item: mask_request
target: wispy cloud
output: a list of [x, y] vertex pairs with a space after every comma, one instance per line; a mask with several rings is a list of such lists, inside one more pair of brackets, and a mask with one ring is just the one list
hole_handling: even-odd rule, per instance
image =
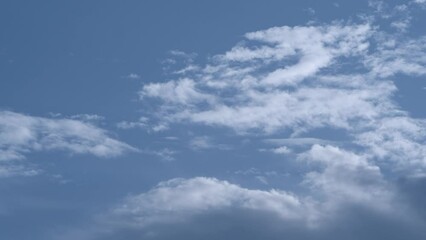
[[125, 78], [132, 79], [139, 79], [142, 77], [138, 74], [134, 73], [131, 73], [126, 76], [125, 77]]
[[206, 136], [199, 136], [192, 139], [191, 139], [189, 143], [189, 147], [194, 150], [203, 150], [210, 149], [229, 150], [230, 148], [231, 147], [224, 144], [222, 144], [216, 143], [212, 137]]
[[[162, 100], [157, 112], [151, 113], [154, 118], [167, 125], [184, 122], [199, 123], [211, 126], [223, 126], [233, 129], [237, 134], [258, 133], [269, 135], [290, 131], [290, 139], [281, 140], [281, 146], [323, 144], [338, 144], [327, 140], [298, 137], [307, 136], [315, 129], [336, 129], [345, 131], [346, 139], [337, 145], [357, 145], [366, 151], [371, 159], [379, 159], [385, 156], [390, 159], [400, 159], [397, 164], [405, 165], [407, 169], [412, 168], [414, 162], [423, 167], [426, 162], [423, 132], [426, 128], [422, 120], [414, 120], [394, 102], [393, 97], [398, 89], [392, 80], [397, 74], [416, 75], [426, 75], [425, 45], [423, 37], [410, 39], [395, 33], [384, 32], [373, 21], [369, 20], [358, 24], [345, 24], [341, 22], [317, 26], [277, 27], [245, 34], [245, 40], [250, 43], [239, 43], [228, 52], [214, 56], [206, 66], [196, 72], [162, 83], [146, 83], [139, 93], [142, 101], [154, 98]], [[388, 125], [393, 136], [385, 138], [383, 128]], [[376, 3], [377, 12], [385, 11], [385, 3]], [[408, 6], [397, 6], [395, 11], [405, 12]], [[393, 145], [397, 141], [406, 143], [395, 148], [387, 147]], [[404, 157], [414, 157], [415, 160], [403, 161]], [[390, 123], [395, 122], [405, 123], [397, 127]]]
[[[61, 150], [75, 154], [91, 154], [98, 157], [113, 157], [118, 156], [130, 151], [137, 151], [137, 149], [127, 144], [113, 138], [109, 136], [108, 132], [88, 122], [74, 119], [65, 119], [36, 117], [8, 111], [0, 111], [0, 167], [4, 171], [12, 173], [23, 167], [12, 165], [20, 163], [16, 160], [24, 160], [29, 152], [44, 151]], [[26, 175], [27, 170], [21, 172]], [[92, 119], [93, 115], [87, 115]], [[86, 117], [86, 115], [80, 115]]]
[[142, 153], [155, 156], [158, 158], [163, 161], [173, 161], [175, 160], [175, 156], [177, 153], [177, 151], [167, 148], [163, 148], [161, 149], [153, 150], [149, 149], [141, 150], [141, 154]]
[[336, 144], [336, 142], [328, 140], [315, 138], [284, 138], [280, 139], [268, 139], [262, 140], [266, 143], [276, 145], [296, 146], [310, 145], [319, 144]]

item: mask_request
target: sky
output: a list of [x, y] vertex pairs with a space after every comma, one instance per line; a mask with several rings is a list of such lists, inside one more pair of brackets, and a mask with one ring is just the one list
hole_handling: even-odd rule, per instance
[[316, 1], [312, 0], [194, 1], [134, 0], [52, 1], [1, 0], [0, 5], [0, 239], [23, 240], [108, 240], [269, 239], [310, 240], [339, 239], [350, 240], [403, 239], [426, 240], [426, 84], [426, 0], [376, 1]]

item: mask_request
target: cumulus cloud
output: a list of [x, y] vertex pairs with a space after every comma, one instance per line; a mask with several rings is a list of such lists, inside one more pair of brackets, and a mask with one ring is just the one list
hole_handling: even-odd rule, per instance
[[127, 144], [110, 137], [107, 131], [97, 127], [90, 123], [72, 119], [54, 119], [31, 116], [19, 113], [8, 111], [0, 111], [0, 159], [3, 175], [15, 175], [18, 173], [25, 175], [32, 175], [31, 170], [25, 170], [19, 171], [24, 167], [13, 165], [26, 158], [27, 153], [38, 151], [46, 151], [59, 150], [69, 152], [75, 154], [91, 154], [100, 157], [115, 157], [129, 151], [136, 151], [136, 149]]
[[[339, 236], [351, 233], [356, 229], [350, 221], [379, 219], [386, 226], [395, 226], [406, 235], [410, 230], [405, 230], [408, 219], [404, 212], [399, 210], [405, 207], [395, 196], [394, 191], [386, 181], [380, 169], [365, 156], [333, 146], [315, 144], [307, 151], [299, 155], [298, 160], [309, 163], [315, 170], [307, 172], [303, 178], [302, 185], [307, 187], [307, 192], [298, 194], [276, 189], [250, 189], [229, 182], [207, 177], [198, 177], [186, 179], [178, 178], [162, 182], [152, 189], [142, 194], [129, 196], [109, 211], [98, 216], [93, 228], [86, 231], [84, 236], [79, 236], [80, 239], [113, 239], [123, 237], [127, 239], [172, 239], [178, 236], [194, 237], [195, 232], [198, 237], [207, 237], [214, 233], [226, 238], [233, 236], [238, 238], [246, 235], [241, 232], [249, 232], [252, 226], [258, 226], [252, 231], [259, 237], [264, 237], [297, 239], [301, 237], [305, 239], [327, 239], [331, 231]], [[246, 171], [240, 171], [235, 174], [263, 176], [278, 174], [274, 172], [265, 173], [253, 168]], [[348, 222], [350, 228], [342, 232], [334, 227], [343, 221]], [[353, 239], [368, 234], [362, 227]], [[237, 221], [240, 225], [241, 231], [231, 231]], [[416, 234], [422, 233], [418, 228], [414, 228]], [[221, 222], [223, 227], [215, 228]]]
[[388, 187], [386, 182], [382, 175], [380, 167], [369, 161], [367, 157], [329, 145], [325, 146], [318, 145], [314, 145], [310, 150], [300, 155], [299, 158], [314, 164], [318, 162], [321, 170], [307, 173], [303, 182], [311, 187], [315, 192], [319, 192], [325, 195], [330, 203], [328, 203], [328, 207], [335, 207], [340, 202], [354, 202], [358, 204], [366, 204], [371, 207], [374, 206], [378, 208], [389, 208], [392, 197], [392, 191]]
[[[318, 151], [331, 151], [338, 161], [350, 161], [351, 167], [349, 171], [344, 169], [343, 164], [336, 168], [332, 158], [323, 159], [324, 153], [320, 153], [319, 157], [311, 160], [328, 164], [331, 169], [324, 171], [325, 178], [329, 177], [344, 181], [335, 189], [323, 188], [323, 190], [331, 194], [342, 191], [345, 184], [354, 191], [337, 202], [329, 198], [316, 202], [310, 197], [301, 197], [291, 193], [279, 190], [254, 190], [213, 178], [199, 177], [187, 179], [174, 179], [162, 182], [148, 192], [127, 197], [121, 204], [113, 208], [108, 212], [97, 217], [95, 227], [82, 232], [73, 232], [63, 235], [58, 239], [71, 239], [76, 237], [83, 239], [191, 239], [201, 238], [214, 239], [225, 239], [235, 238], [254, 239], [264, 238], [273, 239], [328, 239], [332, 236], [342, 239], [359, 239], [366, 236], [393, 239], [399, 239], [403, 236], [410, 236], [414, 239], [421, 239], [424, 235], [421, 230], [424, 225], [410, 226], [410, 220], [399, 211], [400, 205], [392, 205], [393, 209], [380, 206], [382, 198], [376, 199], [377, 191], [370, 192], [374, 187], [363, 192], [353, 190], [352, 186], [372, 181], [372, 185], [381, 184], [375, 181], [380, 177], [376, 169], [357, 156], [329, 146], [317, 146], [312, 149], [313, 154]], [[364, 179], [355, 177], [357, 170], [371, 178]], [[363, 227], [362, 223], [375, 225], [375, 230]], [[366, 194], [372, 197], [362, 199], [361, 204], [353, 204]], [[363, 201], [373, 201], [378, 205], [364, 205]], [[345, 174], [349, 174], [347, 180], [343, 179]], [[350, 157], [342, 160], [341, 157]], [[344, 172], [339, 173], [343, 168]], [[338, 226], [348, 226], [343, 228]]]
[[130, 224], [144, 226], [156, 222], [180, 221], [183, 218], [199, 213], [207, 212], [213, 210], [231, 208], [237, 208], [267, 211], [275, 214], [285, 219], [302, 219], [308, 216], [300, 213], [308, 208], [305, 203], [292, 194], [282, 191], [276, 190], [266, 191], [246, 189], [228, 182], [210, 178], [199, 177], [190, 179], [174, 179], [160, 183], [157, 187], [146, 193], [137, 196], [129, 197], [123, 204], [112, 211], [112, 214], [121, 219], [125, 219]]

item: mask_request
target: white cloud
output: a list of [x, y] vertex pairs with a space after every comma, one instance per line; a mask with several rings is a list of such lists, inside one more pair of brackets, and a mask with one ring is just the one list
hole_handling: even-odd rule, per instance
[[[370, 19], [368, 24], [335, 23], [319, 26], [277, 27], [245, 34], [245, 43], [239, 43], [229, 51], [209, 58], [204, 68], [194, 64], [193, 58], [182, 52], [176, 51], [170, 54], [183, 58], [188, 68], [182, 68], [177, 79], [145, 84], [139, 93], [142, 101], [160, 100], [159, 110], [148, 114], [159, 121], [158, 126], [168, 126], [174, 123], [199, 123], [212, 126], [225, 126], [239, 133], [254, 131], [280, 138], [263, 140], [268, 143], [278, 146], [273, 152], [281, 154], [293, 153], [290, 147], [311, 147], [306, 151], [298, 154], [297, 161], [302, 172], [301, 182], [304, 187], [298, 195], [281, 190], [253, 190], [213, 178], [199, 177], [187, 179], [174, 179], [164, 182], [148, 192], [129, 197], [119, 206], [106, 215], [106, 219], [115, 225], [123, 225], [143, 229], [151, 224], [173, 223], [187, 220], [195, 216], [230, 210], [267, 212], [287, 221], [314, 225], [332, 219], [339, 219], [342, 208], [351, 207], [383, 212], [387, 216], [399, 218], [407, 206], [400, 202], [390, 179], [385, 176], [386, 171], [407, 171], [411, 177], [424, 177], [426, 170], [426, 120], [412, 118], [395, 103], [393, 96], [398, 90], [392, 79], [401, 74], [418, 76], [426, 74], [426, 57], [425, 38], [410, 39], [399, 35], [410, 26], [409, 5], [401, 5], [391, 8], [383, 2], [371, 2], [378, 16], [400, 30], [397, 34], [385, 32]], [[310, 131], [328, 129], [341, 131], [345, 134], [343, 142], [309, 137]], [[206, 149], [213, 147], [210, 137], [196, 137], [189, 143], [193, 148]], [[234, 174], [251, 175], [267, 185], [266, 173], [254, 168], [244, 171], [238, 171]], [[161, 157], [175, 154], [170, 150], [149, 152]]]
[[[395, 89], [390, 82], [377, 82], [354, 75], [341, 75], [339, 84], [329, 82], [332, 76], [323, 75], [319, 80], [317, 74], [324, 69], [334, 65], [337, 59], [360, 55], [365, 52], [368, 45], [367, 39], [373, 31], [369, 25], [342, 25], [336, 24], [331, 26], [289, 27], [278, 27], [246, 34], [246, 39], [261, 46], [255, 47], [238, 46], [226, 53], [215, 57], [216, 61], [196, 73], [183, 78], [162, 83], [150, 83], [145, 85], [140, 93], [141, 98], [158, 98], [164, 101], [160, 110], [156, 114], [162, 121], [169, 122], [189, 121], [207, 124], [228, 126], [238, 131], [257, 129], [268, 133], [281, 129], [302, 127], [307, 129], [328, 126], [350, 128], [352, 119], [369, 119], [376, 114], [375, 98], [385, 98]], [[359, 84], [356, 89], [352, 84], [353, 77]], [[268, 68], [269, 64], [275, 66], [278, 62], [282, 67]]]
[[86, 122], [96, 122], [105, 120], [106, 119], [102, 116], [94, 114], [78, 114], [76, 115], [71, 116], [68, 118], [73, 119], [80, 120]]
[[378, 36], [379, 40], [378, 41], [382, 43], [375, 52], [365, 58], [365, 62], [366, 66], [372, 69], [371, 73], [384, 78], [392, 76], [398, 73], [401, 73], [409, 75], [422, 75], [426, 74], [426, 57], [424, 53], [426, 52], [426, 38], [422, 37], [417, 39], [413, 39], [400, 41], [395, 41], [395, 37], [393, 35], [383, 34]]
[[175, 156], [177, 152], [168, 148], [162, 148], [164, 149], [154, 150], [142, 150], [141, 152], [146, 154], [153, 155], [164, 161], [173, 161], [175, 160]]
[[174, 179], [161, 183], [155, 188], [146, 193], [127, 198], [121, 205], [113, 210], [113, 215], [112, 219], [120, 219], [121, 223], [143, 227], [152, 223], [159, 223], [181, 221], [196, 214], [201, 214], [221, 209], [232, 208], [263, 211], [269, 212], [277, 215], [281, 218], [299, 220], [304, 221], [316, 212], [308, 212], [310, 207], [308, 202], [304, 203], [294, 195], [283, 191], [273, 190], [267, 191], [246, 189], [228, 182], [210, 178], [198, 177], [190, 179]]
[[200, 150], [213, 149], [224, 150], [228, 150], [231, 148], [230, 147], [224, 144], [220, 144], [215, 142], [213, 138], [208, 136], [199, 136], [192, 139], [191, 139], [189, 143], [189, 147], [194, 150]]
[[[349, 203], [358, 204], [374, 211], [398, 213], [392, 206], [391, 197], [382, 185], [380, 170], [354, 155], [329, 146], [324, 147], [316, 146], [304, 158], [310, 161], [318, 161], [326, 166], [324, 171], [317, 173], [313, 172], [307, 175], [305, 183], [310, 185], [314, 188], [318, 188], [328, 196], [322, 201], [309, 196], [303, 197], [287, 192], [279, 190], [254, 190], [241, 187], [231, 183], [213, 178], [199, 177], [187, 179], [174, 179], [160, 183], [153, 189], [145, 193], [128, 197], [119, 205], [101, 217], [103, 222], [114, 228], [118, 226], [125, 228], [145, 229], [149, 230], [152, 225], [160, 224], [174, 224], [188, 221], [195, 217], [225, 211], [255, 211], [257, 215], [268, 214], [269, 218], [277, 217], [284, 224], [296, 223], [306, 230], [322, 226], [333, 218], [338, 218], [338, 210]], [[311, 158], [311, 154], [320, 153], [320, 157]], [[344, 162], [349, 162], [351, 168], [345, 168]], [[267, 184], [261, 175], [259, 180]], [[332, 156], [327, 155], [331, 152]]]
[[278, 154], [288, 154], [292, 152], [292, 150], [285, 146], [283, 146], [276, 148], [272, 149], [272, 152]]
[[[118, 156], [129, 151], [135, 151], [136, 149], [124, 143], [110, 137], [106, 131], [89, 123], [72, 119], [52, 119], [39, 117], [35, 117], [8, 111], [0, 111], [0, 161], [10, 163], [11, 160], [18, 164], [17, 160], [25, 159], [26, 154], [36, 151], [41, 151], [60, 150], [77, 154], [91, 154], [100, 157], [111, 157]], [[8, 166], [1, 163], [0, 168], [3, 167], [3, 171], [16, 172], [15, 170], [23, 166]]]
[[331, 141], [323, 139], [313, 138], [286, 138], [282, 139], [268, 139], [262, 140], [266, 143], [272, 144], [275, 145], [297, 146], [311, 145], [318, 144], [336, 144], [336, 142]]
[[[272, 214], [287, 222], [297, 222], [303, 225], [306, 229], [319, 227], [332, 219], [337, 218], [341, 209], [349, 205], [358, 206], [384, 213], [401, 214], [394, 208], [400, 204], [396, 201], [393, 190], [383, 176], [380, 167], [371, 162], [368, 155], [361, 155], [330, 145], [323, 146], [315, 144], [307, 151], [299, 155], [298, 160], [307, 163], [317, 170], [308, 171], [301, 182], [310, 189], [310, 193], [297, 195], [289, 192], [278, 190], [254, 190], [241, 187], [231, 183], [213, 178], [199, 177], [187, 179], [174, 179], [160, 183], [153, 189], [145, 193], [128, 197], [118, 206], [101, 218], [117, 227], [117, 225], [140, 229], [147, 228], [154, 224], [172, 224], [188, 220], [195, 216], [206, 215], [217, 212], [238, 210]], [[258, 180], [267, 185], [268, 183], [266, 176], [277, 175], [276, 171], [265, 173], [254, 168], [244, 171], [238, 171], [234, 174], [253, 175]]]
[[189, 79], [180, 79], [177, 81], [172, 81], [165, 83], [161, 83], [151, 84], [145, 85], [140, 93], [140, 98], [149, 97], [155, 97], [160, 98], [167, 102], [180, 103], [178, 104], [189, 105], [201, 102], [208, 101], [212, 99], [209, 95], [201, 93], [195, 88], [195, 84], [193, 80]]
[[301, 87], [294, 91], [280, 91], [274, 90], [269, 92], [257, 91], [254, 90], [247, 93], [244, 97], [248, 98], [246, 101], [236, 102], [231, 105], [218, 105], [210, 110], [195, 112], [184, 112], [176, 113], [173, 117], [176, 119], [189, 118], [194, 122], [204, 123], [210, 125], [223, 125], [233, 128], [238, 131], [244, 131], [252, 129], [259, 129], [267, 133], [274, 132], [278, 130], [291, 129], [295, 131], [329, 126], [340, 128], [350, 129], [352, 121], [357, 119], [366, 120], [373, 118], [386, 106], [378, 105], [375, 102], [387, 97], [393, 89], [392, 85], [385, 83], [379, 84], [371, 82], [369, 86], [367, 80], [362, 89], [346, 89], [330, 87]]
[[307, 173], [305, 177], [304, 183], [309, 185], [317, 193], [324, 194], [328, 199], [327, 206], [334, 208], [337, 202], [341, 202], [345, 203], [352, 202], [359, 204], [365, 204], [369, 206], [384, 209], [389, 207], [393, 197], [391, 191], [383, 177], [380, 168], [375, 164], [370, 162], [366, 156], [359, 155], [330, 145], [324, 146], [318, 145], [314, 145], [310, 150], [300, 155], [299, 159], [306, 161], [312, 164], [318, 163], [321, 170]]
[[141, 76], [135, 73], [130, 73], [130, 74], [126, 76], [126, 78], [131, 79], [140, 79], [141, 77]]
[[206, 149], [208, 149], [213, 148], [214, 144], [212, 142], [211, 138], [210, 138], [206, 136], [200, 136], [202, 137], [197, 137], [193, 138], [190, 142], [190, 147], [195, 150]]
[[368, 46], [366, 39], [370, 34], [371, 28], [367, 25], [348, 26], [334, 25], [321, 27], [277, 27], [255, 32], [248, 33], [244, 36], [249, 40], [271, 45], [274, 47], [262, 46], [257, 49], [242, 48], [240, 47], [227, 52], [224, 56], [241, 56], [230, 60], [234, 60], [244, 61], [256, 59], [267, 61], [271, 61], [288, 60], [292, 57], [297, 57], [298, 61], [295, 64], [274, 70], [266, 74], [258, 80], [261, 84], [278, 86], [283, 85], [294, 85], [308, 77], [313, 75], [323, 68], [329, 66], [334, 58], [356, 54], [364, 51]]
[[[41, 173], [41, 170], [36, 169], [13, 163], [8, 163], [0, 162], [0, 178], [3, 178], [15, 176], [21, 176], [28, 177], [37, 175]], [[0, 154], [4, 154], [1, 151]]]
[[122, 121], [118, 123], [117, 122], [117, 127], [121, 129], [125, 129], [142, 128], [146, 128], [149, 126], [148, 121], [149, 123], [149, 119], [145, 117], [140, 117], [138, 121], [132, 122], [126, 121]]
[[406, 32], [409, 28], [411, 24], [412, 18], [411, 13], [412, 7], [411, 3], [395, 5], [396, 6], [391, 6], [384, 1], [369, 1], [369, 6], [374, 10], [374, 14], [369, 16], [373, 21], [380, 22], [381, 26], [389, 24], [389, 26], [401, 32]]
[[356, 139], [358, 144], [365, 146], [369, 149], [368, 153], [377, 158], [392, 166], [394, 171], [401, 170], [407, 170], [419, 168], [425, 169], [426, 165], [426, 121], [424, 120], [415, 119], [405, 116], [397, 116], [395, 117], [383, 118], [373, 124], [369, 129], [370, 130], [359, 134]]
[[193, 72], [199, 70], [199, 66], [195, 65], [189, 65], [179, 70], [172, 72], [175, 74], [185, 74], [189, 72]]
[[[228, 127], [239, 133], [247, 133], [280, 134], [290, 130], [290, 139], [279, 145], [288, 147], [297, 144], [312, 145], [317, 141], [308, 141], [310, 131], [318, 129], [335, 129], [343, 132], [346, 138], [338, 144], [342, 147], [351, 144], [361, 147], [372, 156], [378, 159], [388, 158], [396, 160], [407, 169], [417, 166], [424, 167], [426, 147], [422, 138], [413, 134], [408, 134], [413, 126], [424, 135], [426, 127], [421, 121], [413, 119], [396, 104], [393, 98], [398, 89], [391, 79], [401, 73], [416, 76], [426, 74], [426, 46], [424, 37], [411, 39], [382, 31], [376, 26], [369, 24], [350, 24], [334, 23], [329, 25], [315, 26], [277, 27], [245, 34], [245, 43], [238, 44], [229, 51], [213, 57], [206, 66], [181, 78], [159, 83], [146, 83], [140, 93], [143, 102], [151, 98], [161, 99], [159, 111], [149, 113], [162, 124], [168, 126], [172, 123], [186, 122]], [[390, 122], [399, 120], [411, 123], [402, 125], [397, 129], [389, 129], [393, 135], [387, 137], [383, 129]], [[407, 12], [408, 6], [399, 5], [392, 9], [394, 16]], [[378, 11], [385, 11], [385, 3], [374, 3]], [[321, 144], [333, 143], [325, 139], [317, 142]], [[302, 141], [301, 135], [308, 136]]]

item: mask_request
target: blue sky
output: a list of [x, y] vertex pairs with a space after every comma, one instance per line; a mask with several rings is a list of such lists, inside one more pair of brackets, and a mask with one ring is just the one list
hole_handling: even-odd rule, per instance
[[25, 240], [182, 239], [425, 239], [426, 161], [426, 33], [424, 29], [426, 5], [425, 0], [387, 1], [206, 1], [4, 1], [0, 6], [0, 238]]

